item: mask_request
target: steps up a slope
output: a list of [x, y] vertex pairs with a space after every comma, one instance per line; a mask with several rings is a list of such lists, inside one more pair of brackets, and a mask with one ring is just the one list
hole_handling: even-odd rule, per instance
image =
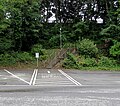
[[66, 57], [67, 52], [75, 53], [76, 50], [73, 48], [69, 48], [65, 49], [64, 48], [60, 49], [60, 50], [55, 56], [52, 60], [51, 58], [51, 62], [50, 60], [48, 64], [46, 67], [46, 68], [50, 68], [51, 69], [52, 68], [62, 60]]
[[46, 68], [52, 68], [59, 62], [66, 57], [66, 52], [67, 54], [68, 49], [61, 49], [56, 55], [50, 62]]

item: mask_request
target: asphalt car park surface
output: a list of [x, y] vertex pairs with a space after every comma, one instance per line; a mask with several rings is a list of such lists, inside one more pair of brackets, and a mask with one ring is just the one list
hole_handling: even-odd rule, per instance
[[82, 71], [78, 70], [50, 69], [39, 69], [19, 70], [11, 70], [3, 69], [1, 70], [0, 71], [0, 106], [120, 106], [120, 72], [96, 71]]

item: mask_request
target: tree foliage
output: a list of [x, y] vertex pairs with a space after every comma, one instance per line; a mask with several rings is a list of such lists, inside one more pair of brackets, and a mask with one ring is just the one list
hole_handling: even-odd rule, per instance
[[102, 30], [100, 33], [100, 34], [102, 37], [102, 38], [106, 39], [110, 38], [115, 40], [115, 39], [119, 41], [120, 41], [120, 26], [115, 25], [111, 25], [103, 29]]
[[120, 42], [116, 42], [111, 48], [110, 50], [110, 54], [113, 56], [118, 57], [116, 58], [120, 59]]
[[[10, 43], [10, 39], [12, 41], [12, 45], [14, 50], [16, 51], [20, 51], [24, 50], [25, 51], [30, 50], [32, 45], [38, 42], [40, 33], [41, 31], [42, 24], [40, 22], [41, 17], [39, 9], [40, 7], [40, 3], [35, 1], [35, 0], [31, 3], [33, 4], [28, 3], [28, 1], [26, 0], [20, 0], [22, 1], [16, 0], [6, 0], [1, 4], [1, 8], [3, 12], [0, 13], [4, 15], [4, 16], [0, 18], [0, 37], [1, 39], [5, 39], [1, 36], [7, 36], [4, 38], [8, 40], [1, 40], [2, 45], [4, 42], [2, 41], [9, 41]], [[3, 45], [3, 47], [6, 51], [6, 46], [4, 47]], [[2, 8], [3, 7], [5, 8]]]
[[88, 39], [84, 39], [81, 41], [79, 41], [78, 48], [79, 54], [92, 57], [96, 57], [96, 56], [98, 52], [98, 50], [96, 46], [93, 41], [92, 41]]
[[[60, 37], [61, 35], [62, 47], [65, 43], [66, 45], [71, 43], [74, 44], [80, 40], [84, 39], [90, 39], [95, 41], [96, 42], [102, 42], [99, 40], [103, 39], [118, 40], [116, 41], [120, 42], [120, 10], [119, 6], [120, 0], [66, 0], [1, 0], [0, 3], [0, 54], [6, 54], [6, 52], [30, 52], [33, 46], [37, 44], [41, 44], [43, 48], [58, 48], [60, 44]], [[79, 44], [81, 45], [79, 46], [87, 45], [83, 48], [79, 48], [84, 51], [88, 50], [85, 54], [87, 53], [93, 56], [98, 51], [95, 46], [94, 43], [89, 43], [89, 41], [88, 40]], [[6, 57], [10, 57], [7, 54]], [[62, 29], [60, 33], [60, 28]], [[113, 51], [116, 49], [112, 50]]]

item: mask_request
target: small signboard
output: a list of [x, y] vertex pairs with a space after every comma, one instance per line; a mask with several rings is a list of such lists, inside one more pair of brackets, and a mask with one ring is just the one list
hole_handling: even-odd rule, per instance
[[35, 57], [38, 58], [39, 58], [39, 53], [35, 53]]

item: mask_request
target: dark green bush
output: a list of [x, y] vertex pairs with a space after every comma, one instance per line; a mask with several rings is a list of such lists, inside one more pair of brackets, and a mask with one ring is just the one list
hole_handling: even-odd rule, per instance
[[27, 52], [22, 52], [20, 53], [16, 53], [16, 59], [18, 62], [22, 62], [33, 61], [34, 59], [35, 58], [31, 56], [33, 55], [29, 55], [31, 54]]
[[42, 45], [41, 44], [37, 44], [33, 46], [31, 50], [32, 55], [36, 56], [35, 55], [35, 53], [39, 53], [40, 57], [39, 60], [46, 60], [48, 56], [47, 51], [48, 50], [42, 49]]
[[76, 56], [75, 56], [71, 53], [67, 53], [67, 58], [64, 59], [63, 63], [63, 67], [68, 68], [73, 68], [78, 69], [79, 68], [79, 64]]
[[43, 51], [42, 46], [41, 44], [36, 44], [32, 46], [31, 52], [34, 56], [36, 54], [34, 53], [39, 53], [41, 55], [45, 54], [44, 53], [44, 49]]
[[92, 67], [97, 66], [97, 63], [95, 58], [89, 58], [81, 57], [79, 63], [82, 67]]
[[120, 58], [120, 42], [116, 42], [110, 49], [110, 53], [112, 56]]
[[114, 60], [110, 58], [103, 56], [101, 57], [100, 58], [98, 64], [98, 66], [105, 67], [111, 67], [116, 66], [116, 60]]
[[5, 53], [6, 54], [1, 54], [0, 57], [0, 65], [5, 66], [9, 65], [13, 65], [16, 64], [16, 60], [11, 54]]
[[91, 57], [96, 57], [97, 53], [98, 53], [98, 49], [94, 43], [94, 42], [88, 39], [83, 39], [81, 42], [80, 40], [78, 45], [77, 43], [77, 46], [79, 54]]
[[3, 66], [7, 66], [12, 65], [10, 66], [15, 65], [17, 65], [15, 64], [19, 62], [23, 63], [27, 63], [34, 60], [35, 58], [31, 55], [29, 54], [31, 53], [25, 52], [12, 52], [14, 53], [11, 53], [7, 54], [9, 53], [1, 54], [0, 57], [0, 65]]
[[0, 38], [0, 53], [4, 53], [9, 50], [13, 47], [12, 42], [13, 44], [12, 40], [8, 39], [7, 39], [3, 37], [4, 38]]
[[66, 68], [73, 68], [80, 69], [82, 67], [92, 67], [97, 66], [97, 62], [96, 62], [95, 58], [85, 58], [84, 56], [80, 57], [78, 57], [70, 53], [68, 53], [67, 56], [66, 60], [65, 58], [63, 62], [63, 66]]

